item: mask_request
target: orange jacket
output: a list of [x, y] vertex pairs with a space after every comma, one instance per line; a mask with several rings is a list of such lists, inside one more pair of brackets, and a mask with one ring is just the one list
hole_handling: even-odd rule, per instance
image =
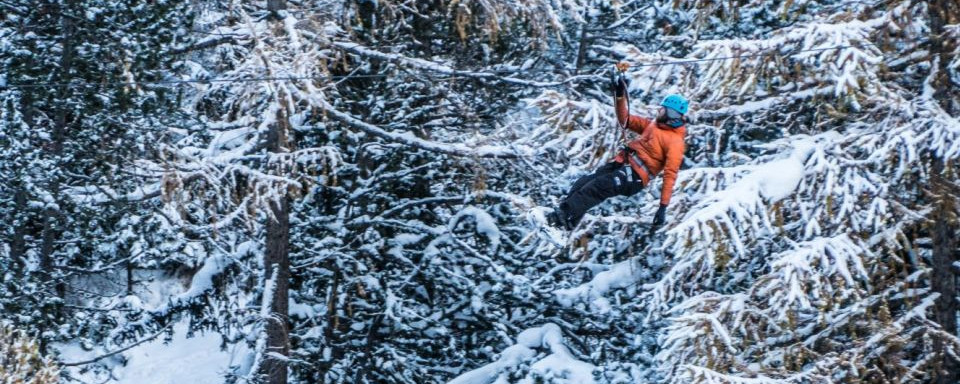
[[615, 160], [620, 163], [628, 159], [632, 167], [643, 180], [645, 185], [649, 184], [651, 178], [663, 171], [663, 182], [660, 201], [662, 205], [668, 205], [683, 157], [685, 149], [684, 139], [685, 135], [685, 126], [673, 128], [664, 124], [660, 124], [653, 120], [633, 115], [628, 115], [626, 98], [616, 98], [616, 112], [619, 124], [641, 135], [628, 143], [628, 147], [635, 151], [639, 159], [643, 162], [643, 166], [637, 163], [634, 157], [621, 152], [617, 156]]

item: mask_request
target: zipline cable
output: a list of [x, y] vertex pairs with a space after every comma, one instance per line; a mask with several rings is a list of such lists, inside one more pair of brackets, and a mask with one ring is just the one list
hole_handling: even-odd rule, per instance
[[[222, 79], [224, 78], [144, 81], [84, 82], [50, 83], [28, 83], [0, 84], [0, 89], [79, 87], [95, 87], [99, 88], [121, 86], [176, 86], [188, 84], [233, 83], [280, 81], [319, 80], [338, 80], [360, 78], [382, 78], [394, 76], [390, 74], [353, 74], [349, 75], [287, 76]], [[803, 53], [818, 52], [854, 48], [859, 47], [850, 45], [800, 50], [785, 54], [779, 54], [773, 49], [766, 52], [733, 56], [726, 56], [697, 59], [651, 62], [653, 63], [632, 63], [631, 67], [647, 67], [677, 65], [684, 65], [715, 61], [762, 57], [772, 55], [783, 57], [795, 56]], [[436, 75], [446, 78], [466, 78], [508, 73], [512, 74], [556, 72], [556, 69], [500, 69], [496, 70], [480, 71], [465, 73], [445, 73]], [[584, 71], [592, 71], [609, 70], [608, 66], [587, 69]], [[863, 42], [868, 45], [875, 45], [868, 42]]]

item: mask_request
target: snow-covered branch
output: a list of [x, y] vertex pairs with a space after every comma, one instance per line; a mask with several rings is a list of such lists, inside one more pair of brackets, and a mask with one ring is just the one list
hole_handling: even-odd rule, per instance
[[404, 132], [400, 133], [388, 131], [376, 126], [362, 121], [344, 112], [340, 111], [325, 101], [322, 101], [322, 105], [325, 110], [332, 118], [349, 126], [385, 140], [400, 143], [431, 152], [436, 152], [459, 157], [504, 158], [526, 157], [533, 156], [534, 150], [527, 147], [482, 145], [474, 147], [461, 144], [440, 143], [427, 140], [417, 137], [411, 132]]
[[352, 42], [334, 41], [333, 45], [348, 52], [369, 58], [373, 58], [409, 67], [440, 74], [495, 82], [499, 82], [532, 87], [555, 87], [586, 80], [598, 80], [595, 75], [583, 75], [573, 76], [561, 81], [544, 82], [540, 81], [526, 80], [510, 76], [502, 76], [494, 72], [482, 71], [470, 71], [454, 69], [444, 64], [417, 58], [407, 57], [402, 55], [380, 52]]
[[529, 371], [520, 373], [525, 380], [545, 379], [550, 380], [554, 378], [563, 382], [573, 384], [583, 384], [594, 383], [593, 376], [594, 366], [573, 357], [564, 343], [564, 339], [560, 327], [550, 322], [542, 326], [525, 330], [518, 335], [515, 344], [503, 350], [497, 361], [464, 373], [448, 382], [448, 384], [488, 384], [505, 381], [515, 373], [521, 364], [529, 364]]

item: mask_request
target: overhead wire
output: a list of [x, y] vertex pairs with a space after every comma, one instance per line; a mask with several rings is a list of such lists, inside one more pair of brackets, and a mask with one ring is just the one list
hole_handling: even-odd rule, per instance
[[[242, 78], [179, 79], [175, 80], [137, 81], [86, 82], [15, 83], [11, 84], [0, 83], [0, 89], [25, 88], [95, 87], [99, 88], [121, 86], [127, 87], [134, 86], [174, 86], [190, 84], [233, 83], [278, 81], [319, 80], [340, 80], [366, 78], [383, 78], [393, 76], [393, 74], [350, 74], [346, 75], [279, 76], [274, 76]], [[759, 53], [694, 59], [660, 61], [648, 63], [630, 63], [631, 67], [645, 67], [694, 64], [704, 62], [750, 58], [769, 56], [789, 57], [806, 53], [855, 48], [859, 47], [854, 45], [837, 46], [805, 49], [783, 54], [774, 49]], [[438, 77], [449, 78], [464, 78], [479, 77], [500, 74], [511, 74], [534, 73], [557, 72], [557, 69], [495, 69], [482, 71], [458, 71], [458, 73], [438, 73]], [[609, 66], [581, 69], [585, 72], [609, 70]], [[869, 42], [862, 42], [866, 45], [875, 45]]]

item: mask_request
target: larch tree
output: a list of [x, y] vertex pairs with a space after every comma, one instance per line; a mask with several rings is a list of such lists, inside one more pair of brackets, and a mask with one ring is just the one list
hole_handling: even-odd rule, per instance
[[[251, 353], [222, 368], [225, 382], [316, 383], [613, 383], [954, 382], [957, 374], [957, 159], [960, 155], [958, 11], [951, 1], [769, 1], [461, 0], [450, 1], [276, 0], [217, 2], [51, 0], [0, 3], [0, 63], [0, 218], [12, 224], [0, 229], [0, 307], [13, 323], [44, 343], [74, 341], [94, 357], [64, 363], [64, 377], [99, 369], [98, 379], [111, 380], [126, 351], [187, 321], [189, 332], [219, 332], [224, 347], [245, 344]], [[616, 126], [608, 82], [614, 61], [629, 62], [631, 113], [651, 117], [665, 95], [681, 92], [692, 100], [685, 157], [664, 229], [649, 231], [661, 184], [656, 180], [637, 196], [614, 198], [590, 211], [562, 248], [539, 237], [533, 207], [556, 205], [574, 180], [613, 158], [625, 135]]]
[[[675, 91], [690, 96], [694, 101], [686, 163], [671, 210], [673, 223], [662, 236], [643, 237], [636, 219], [601, 208], [574, 237], [588, 240], [569, 252], [583, 264], [630, 256], [630, 260], [582, 274], [573, 269], [550, 276], [556, 301], [580, 318], [563, 327], [568, 345], [585, 346], [604, 357], [598, 373], [608, 381], [731, 382], [830, 382], [838, 380], [950, 381], [958, 344], [955, 335], [955, 276], [950, 266], [957, 247], [946, 240], [956, 233], [952, 170], [960, 150], [956, 120], [948, 110], [956, 87], [950, 83], [957, 66], [942, 64], [925, 50], [937, 19], [930, 13], [951, 14], [929, 4], [906, 2], [889, 3], [793, 2], [774, 6], [759, 2], [734, 7], [673, 2], [638, 11], [662, 31], [650, 40], [606, 48], [635, 65], [631, 74], [635, 113], [648, 113], [644, 107]], [[618, 136], [609, 130], [611, 112], [608, 100], [547, 91], [530, 101], [544, 112], [534, 140], [547, 140], [577, 167], [590, 167], [609, 158]], [[544, 363], [560, 355], [554, 346], [541, 355], [522, 333], [497, 361], [457, 378], [469, 383], [483, 373], [491, 380], [519, 376], [573, 380], [561, 368]], [[653, 212], [654, 198], [636, 208], [614, 202], [616, 211]], [[942, 62], [956, 63], [956, 46], [949, 44]], [[536, 357], [517, 360], [506, 358], [525, 348]], [[932, 36], [951, 36], [951, 26]], [[659, 43], [656, 55], [645, 47]]]
[[[504, 268], [491, 258], [501, 250], [492, 215], [474, 206], [486, 198], [508, 207], [516, 196], [489, 192], [477, 169], [533, 152], [529, 148], [500, 144], [508, 139], [500, 115], [518, 101], [517, 93], [560, 84], [511, 75], [523, 72], [517, 49], [545, 39], [557, 12], [547, 3], [480, 2], [455, 4], [347, 3], [341, 7], [319, 2], [277, 9], [248, 6], [205, 9], [207, 23], [199, 26], [209, 37], [194, 44], [205, 48], [181, 63], [191, 78], [216, 79], [209, 84], [193, 84], [184, 93], [187, 122], [169, 130], [161, 157], [141, 163], [144, 171], [156, 173], [145, 189], [161, 191], [165, 204], [163, 210], [176, 226], [208, 240], [191, 276], [190, 289], [153, 314], [158, 315], [195, 307], [196, 326], [220, 329], [232, 343], [254, 333], [254, 357], [236, 378], [284, 383], [287, 367], [295, 374], [290, 380], [337, 382], [419, 381], [438, 373], [426, 367], [405, 367], [403, 362], [437, 359], [458, 365], [457, 349], [442, 348], [444, 343], [478, 338], [449, 329], [473, 325], [457, 318], [482, 315], [469, 307], [476, 284], [433, 279], [447, 267], [471, 276], [475, 267], [493, 276]], [[488, 83], [509, 84], [508, 92], [491, 92]], [[384, 41], [411, 40], [408, 44], [385, 46]], [[521, 19], [530, 25], [515, 28], [508, 23]], [[443, 52], [444, 44], [458, 45], [458, 51]], [[437, 266], [428, 261], [450, 251]], [[502, 208], [497, 216], [513, 219], [510, 211]], [[432, 338], [437, 349], [425, 348], [423, 343]], [[522, 228], [514, 228], [511, 237], [519, 239]], [[498, 337], [486, 329], [482, 338]]]
[[2, 358], [0, 358], [0, 382], [9, 383], [38, 384], [54, 384], [59, 382], [59, 368], [51, 357], [44, 357], [40, 350], [40, 343], [35, 339], [30, 337], [23, 332], [15, 330], [7, 324], [0, 328], [0, 351], [2, 351]]

